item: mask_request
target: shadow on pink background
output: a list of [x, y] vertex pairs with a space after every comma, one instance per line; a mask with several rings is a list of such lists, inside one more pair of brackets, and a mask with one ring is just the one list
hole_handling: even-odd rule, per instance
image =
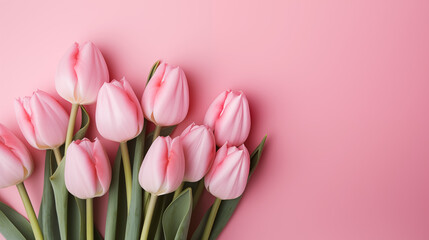
[[[38, 88], [56, 95], [54, 77], [58, 61], [68, 47], [74, 42], [92, 41], [100, 48], [106, 59], [112, 78], [127, 77], [140, 97], [144, 81], [153, 62], [160, 58], [184, 68], [190, 84], [191, 104], [188, 117], [175, 134], [180, 133], [192, 120], [200, 124], [211, 101], [225, 88], [242, 89], [248, 96], [251, 106], [253, 126], [247, 145], [252, 150], [267, 133], [267, 146], [260, 164], [235, 214], [219, 239], [429, 239], [429, 1], [423, 1], [287, 1], [195, 1], [152, 2], [126, 4], [86, 1], [61, 4], [56, 1], [33, 2], [3, 1], [0, 5], [0, 121], [22, 138], [14, 118], [13, 101], [16, 97], [28, 95]], [[25, 183], [37, 212], [41, 199], [44, 152], [31, 149], [37, 164], [34, 175]], [[0, 199], [25, 214], [16, 188], [0, 189]], [[106, 205], [104, 197], [96, 203], [97, 227], [103, 232]], [[203, 209], [213, 199], [206, 195], [205, 202], [194, 215], [195, 219], [201, 218]], [[112, 157], [118, 145], [104, 140]], [[89, 137], [97, 136], [93, 125]]]

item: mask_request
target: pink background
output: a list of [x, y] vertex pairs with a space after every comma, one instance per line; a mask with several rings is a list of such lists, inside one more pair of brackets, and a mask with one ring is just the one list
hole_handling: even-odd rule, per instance
[[[334, 1], [195, 1], [146, 1], [142, 3], [113, 3], [86, 1], [61, 4], [57, 1], [1, 1], [0, 6], [0, 64], [1, 82], [0, 97], [1, 121], [22, 138], [14, 118], [13, 100], [17, 97], [28, 95], [38, 88], [55, 94], [54, 76], [59, 59], [72, 42], [94, 41], [105, 56], [112, 78], [126, 76], [140, 97], [143, 90], [143, 83], [153, 62], [160, 58], [183, 67], [188, 77], [192, 100], [188, 117], [179, 131], [193, 121], [202, 122], [205, 110], [218, 93], [227, 88], [242, 89], [248, 96], [251, 106], [253, 126], [247, 145], [252, 150], [264, 135], [268, 134], [266, 151], [237, 211], [221, 235], [223, 239], [429, 239], [429, 1]], [[32, 200], [38, 210], [41, 198], [43, 166], [43, 152], [31, 150], [38, 164], [35, 173], [26, 183]], [[25, 213], [17, 192], [14, 187], [0, 190], [0, 200]], [[105, 204], [98, 204], [96, 211], [102, 217], [105, 213]], [[117, 145], [106, 141], [112, 155]], [[103, 222], [98, 219], [97, 226], [104, 230]], [[197, 220], [202, 214], [201, 209], [194, 216]], [[93, 127], [90, 137], [97, 135]], [[205, 201], [213, 200], [206, 195]]]

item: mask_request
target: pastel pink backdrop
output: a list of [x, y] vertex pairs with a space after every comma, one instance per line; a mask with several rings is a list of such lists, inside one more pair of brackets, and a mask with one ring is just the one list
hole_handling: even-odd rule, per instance
[[[266, 149], [260, 164], [246, 191], [243, 200], [219, 239], [429, 239], [429, 1], [345, 1], [337, 0], [315, 1], [194, 1], [151, 1], [128, 3], [109, 3], [105, 1], [83, 1], [64, 4], [57, 1], [1, 1], [0, 6], [0, 71], [1, 75], [0, 104], [0, 120], [22, 138], [14, 118], [13, 101], [16, 97], [28, 95], [38, 88], [55, 95], [54, 76], [59, 59], [73, 42], [93, 41], [105, 56], [112, 78], [126, 77], [141, 97], [144, 81], [153, 62], [160, 58], [183, 67], [188, 77], [191, 94], [190, 110], [186, 121], [180, 125], [176, 134], [193, 121], [201, 124], [206, 109], [218, 93], [227, 88], [242, 89], [248, 96], [251, 106], [253, 126], [247, 145], [252, 150], [264, 135], [268, 134]], [[31, 149], [37, 164], [34, 175], [25, 182], [37, 212], [42, 192], [43, 152]], [[16, 189], [12, 187], [0, 190], [0, 199], [25, 214]], [[103, 233], [106, 206], [104, 197], [96, 206], [97, 226]], [[112, 157], [118, 145], [104, 140]], [[206, 202], [194, 216], [200, 219]], [[95, 138], [96, 132], [93, 124], [90, 136]], [[206, 194], [204, 201], [213, 200]]]

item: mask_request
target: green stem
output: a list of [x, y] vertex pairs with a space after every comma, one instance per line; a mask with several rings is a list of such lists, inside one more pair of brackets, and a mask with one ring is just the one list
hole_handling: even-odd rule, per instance
[[179, 196], [182, 191], [184, 184], [184, 182], [181, 183], [181, 184], [176, 190], [173, 197], [173, 201]]
[[93, 240], [94, 238], [94, 232], [93, 213], [93, 199], [91, 198], [87, 199], [86, 200], [86, 216], [87, 234], [87, 240]]
[[22, 200], [29, 220], [34, 234], [36, 240], [43, 240], [43, 235], [41, 230], [36, 216], [32, 205], [25, 187], [23, 183], [20, 183], [16, 185], [17, 187]]
[[144, 193], [144, 214], [145, 216], [147, 211], [148, 205], [148, 204], [150, 197], [150, 193], [146, 191]]
[[120, 145], [123, 162], [124, 171], [125, 175], [126, 192], [127, 198], [127, 208], [129, 212], [129, 210], [131, 201], [132, 185], [132, 177], [130, 161], [128, 148], [127, 143], [128, 142], [121, 142]]
[[209, 239], [213, 224], [215, 220], [217, 213], [218, 210], [222, 200], [218, 198], [217, 197], [211, 209], [211, 211], [206, 225], [204, 231], [203, 235], [202, 240], [207, 240]]
[[73, 135], [75, 124], [77, 114], [79, 106], [79, 104], [72, 104], [71, 112], [70, 114], [68, 126], [66, 138], [65, 145], [65, 154], [66, 154], [68, 146], [69, 146], [73, 139]]
[[53, 150], [58, 167], [59, 166], [62, 159], [62, 156], [60, 151], [59, 148], [54, 148]]
[[160, 135], [160, 130], [161, 132], [162, 127], [158, 125], [156, 125], [156, 127], [154, 131], [153, 140], [152, 142], [154, 142], [156, 138]]
[[197, 205], [199, 200], [204, 189], [204, 179], [201, 179], [198, 184], [197, 189], [196, 188], [193, 204], [193, 208], [194, 210]]
[[158, 196], [154, 194], [151, 194], [150, 202], [149, 203], [147, 213], [145, 217], [144, 223], [142, 231], [140, 240], [147, 240], [152, 219], [157, 199]]

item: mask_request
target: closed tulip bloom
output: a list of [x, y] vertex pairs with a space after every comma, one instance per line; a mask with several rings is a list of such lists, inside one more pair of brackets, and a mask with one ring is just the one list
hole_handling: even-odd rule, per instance
[[69, 118], [68, 114], [62, 106], [51, 96], [47, 93], [40, 90], [36, 90], [31, 97], [24, 97], [15, 101], [15, 111], [18, 124], [24, 136], [30, 145], [38, 149], [53, 149], [59, 147], [65, 142], [66, 134]]
[[103, 83], [109, 81], [109, 75], [106, 63], [99, 49], [92, 42], [88, 42], [81, 45], [74, 43], [68, 50], [61, 60], [58, 66], [55, 81], [56, 89], [60, 96], [73, 104], [90, 104], [96, 101], [98, 92]]
[[3, 188], [18, 184], [22, 182], [32, 174], [33, 168], [33, 162], [30, 154], [24, 144], [8, 129], [4, 125], [0, 124], [0, 188]]
[[158, 67], [147, 85], [142, 98], [142, 104], [145, 117], [157, 125], [162, 126], [168, 126], [175, 125], [183, 121], [188, 112], [189, 104], [189, 92], [187, 79], [183, 70], [179, 67], [173, 66], [163, 62]]
[[100, 142], [97, 138], [92, 142], [88, 139], [86, 139], [73, 141], [68, 148], [66, 155], [65, 171], [64, 176], [65, 180], [65, 184], [69, 192], [78, 198], [85, 199], [97, 197], [104, 195], [108, 191], [111, 180], [111, 168], [109, 159]]
[[176, 190], [180, 185], [182, 183], [185, 169], [185, 161], [181, 142], [179, 137], [172, 139], [168, 136], [166, 137], [159, 137], [153, 142], [146, 155], [141, 166], [139, 174], [139, 182], [143, 189], [146, 191], [156, 195], [161, 195], [170, 193]]
[[142, 131], [143, 125], [143, 113], [139, 102], [128, 81], [123, 78], [119, 81], [115, 80], [109, 83], [104, 83], [100, 90], [97, 101], [96, 112], [96, 123], [98, 131], [103, 137], [112, 141], [123, 142], [134, 138]]
[[207, 126], [201, 125], [197, 125], [193, 123], [185, 129], [180, 136], [184, 153], [185, 159], [185, 168], [184, 181], [193, 182], [200, 181], [208, 171], [213, 161], [216, 152], [216, 148], [215, 141], [213, 133]]
[[247, 184], [247, 180], [249, 175], [250, 161], [250, 157], [248, 151], [244, 145], [238, 147], [228, 147], [225, 143], [218, 151], [211, 169], [205, 177], [205, 185], [207, 190], [216, 197], [223, 200], [234, 199], [242, 195]]
[[251, 121], [248, 100], [242, 91], [235, 91], [229, 90], [221, 93], [213, 102], [209, 107], [206, 113], [204, 121], [205, 125], [209, 126], [214, 132], [217, 146], [221, 146], [227, 142], [228, 142], [229, 146], [238, 146], [244, 143], [250, 133]]

